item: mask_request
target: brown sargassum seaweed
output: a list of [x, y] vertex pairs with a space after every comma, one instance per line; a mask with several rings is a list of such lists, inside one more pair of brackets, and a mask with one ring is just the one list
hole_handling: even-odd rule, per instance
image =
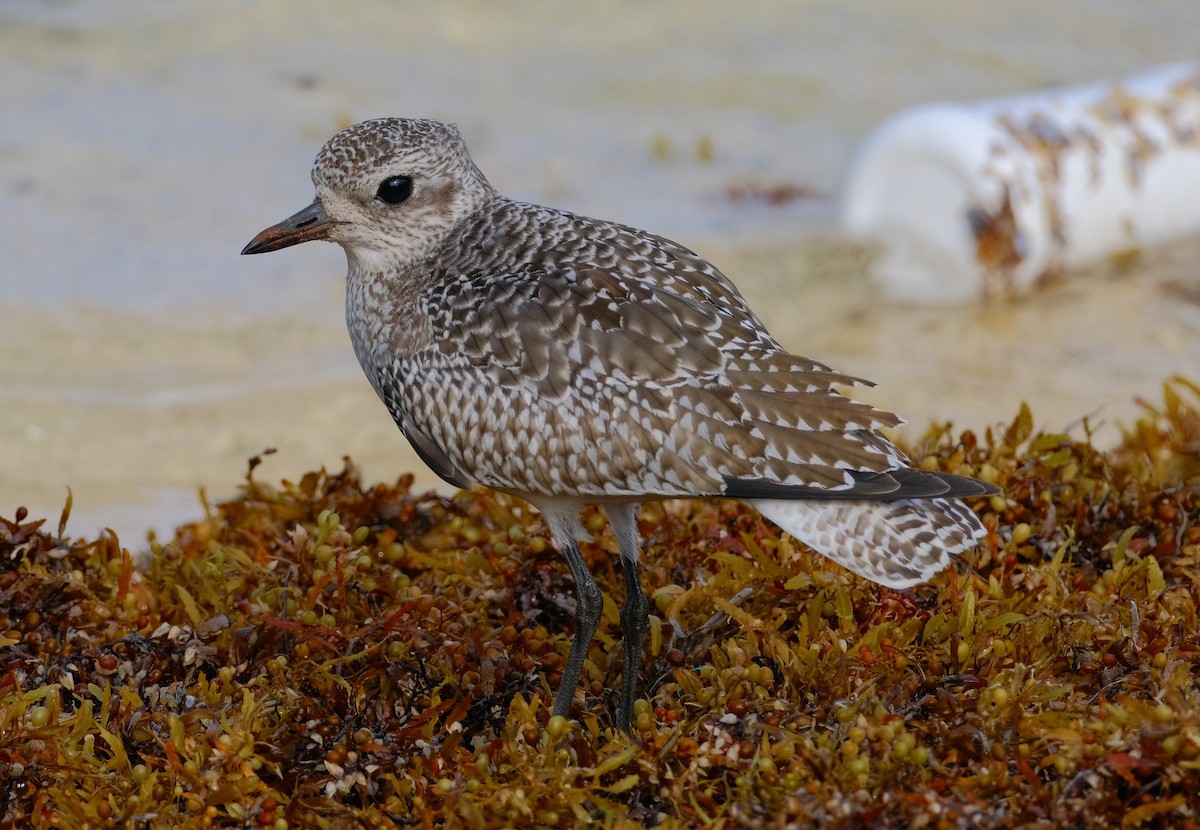
[[[613, 731], [606, 704], [621, 670], [617, 603], [610, 600], [587, 666], [578, 723], [546, 718], [567, 645], [575, 591], [543, 525], [519, 501], [480, 491], [448, 498], [410, 493], [409, 479], [365, 488], [352, 466], [269, 487], [249, 473], [239, 499], [205, 507], [206, 516], [152, 549], [141, 568], [114, 537], [78, 541], [18, 513], [0, 524], [0, 827], [201, 827], [314, 828], [427, 826], [1006, 827], [1198, 827], [1200, 811], [1200, 387], [1176, 378], [1112, 451], [1098, 451], [1087, 438], [1035, 432], [1026, 407], [1010, 425], [978, 435], [935, 427], [911, 453], [923, 466], [994, 480], [1005, 492], [977, 506], [990, 532], [969, 560], [908, 593], [867, 584], [797, 545], [737, 503], [694, 501], [648, 505], [641, 514], [645, 571], [655, 610], [643, 675], [650, 697], [638, 703], [634, 740]], [[606, 530], [586, 552], [606, 594], [620, 596], [623, 580]]]

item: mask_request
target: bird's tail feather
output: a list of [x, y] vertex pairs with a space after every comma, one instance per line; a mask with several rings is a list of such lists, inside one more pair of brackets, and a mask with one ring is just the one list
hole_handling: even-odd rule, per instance
[[986, 532], [978, 517], [964, 502], [953, 498], [932, 498], [889, 501], [846, 501], [745, 499], [747, 503], [803, 543], [865, 578], [892, 588], [909, 587], [926, 580], [944, 568], [952, 555], [973, 547]]

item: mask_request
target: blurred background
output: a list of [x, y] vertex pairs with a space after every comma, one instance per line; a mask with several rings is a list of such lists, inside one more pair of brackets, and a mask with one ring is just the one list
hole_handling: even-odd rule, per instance
[[309, 166], [320, 145], [339, 128], [385, 114], [457, 121], [491, 182], [507, 195], [652, 229], [696, 249], [728, 273], [788, 348], [879, 383], [869, 399], [908, 418], [907, 436], [916, 437], [935, 420], [978, 429], [1010, 419], [1025, 399], [1045, 430], [1077, 429], [1086, 415], [1111, 442], [1173, 372], [1200, 379], [1200, 243], [1194, 240], [1097, 266], [1020, 300], [946, 309], [884, 304], [864, 274], [874, 252], [837, 230], [837, 195], [860, 141], [889, 114], [930, 101], [971, 101], [1102, 79], [1195, 57], [1200, 5], [1193, 0], [1084, 0], [989, 2], [834, 0], [802, 2], [609, 2], [604, 4], [275, 0], [174, 3], [157, 0], [3, 0], [0, 17], [0, 514], [11, 517], [19, 504], [54, 519], [72, 487], [75, 535], [112, 526], [131, 547], [201, 514], [198, 487], [215, 500], [234, 494], [251, 454], [279, 448], [257, 475], [274, 481], [352, 456], [373, 480], [418, 470], [420, 484], [433, 485], [356, 367], [342, 319], [344, 256], [334, 245], [306, 245], [264, 257], [237, 256], [251, 236], [310, 202]]

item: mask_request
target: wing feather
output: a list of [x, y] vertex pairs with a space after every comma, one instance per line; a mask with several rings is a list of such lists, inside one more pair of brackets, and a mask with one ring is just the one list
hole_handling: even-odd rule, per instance
[[[520, 491], [599, 496], [761, 494], [766, 497], [857, 494], [899, 498], [917, 485], [878, 475], [906, 468], [907, 460], [879, 430], [901, 424], [899, 417], [846, 397], [836, 388], [865, 382], [784, 350], [767, 332], [732, 284], [712, 266], [677, 244], [619, 226], [568, 217], [591, 234], [586, 244], [542, 250], [543, 262], [516, 262], [465, 272], [460, 263], [433, 277], [437, 287], [424, 300], [434, 338], [426, 347], [401, 357], [382, 387], [392, 413], [434, 444], [423, 451], [459, 477]], [[536, 225], [551, 233], [566, 214], [539, 213]]]

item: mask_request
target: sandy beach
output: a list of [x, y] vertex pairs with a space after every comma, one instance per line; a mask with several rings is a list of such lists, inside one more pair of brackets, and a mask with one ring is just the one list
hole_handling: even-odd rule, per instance
[[[840, 236], [833, 223], [837, 189], [857, 145], [874, 124], [899, 109], [928, 100], [968, 100], [1118, 75], [1194, 55], [1200, 8], [1186, 0], [1136, 10], [1117, 3], [1010, 4], [1003, 10], [922, 0], [903, 15], [866, 3], [769, 4], [736, 13], [722, 4], [618, 4], [618, 14], [518, 2], [504, 15], [483, 3], [404, 8], [380, 1], [360, 3], [351, 16], [314, 3], [211, 3], [184, 9], [137, 1], [96, 5], [16, 2], [0, 10], [0, 90], [10, 114], [0, 125], [0, 251], [0, 512], [10, 516], [18, 505], [55, 519], [69, 487], [75, 495], [74, 533], [113, 527], [131, 548], [201, 512], [198, 489], [215, 499], [234, 493], [250, 455], [276, 447], [259, 476], [289, 479], [350, 454], [372, 480], [417, 470], [419, 486], [436, 483], [410, 452], [356, 366], [341, 319], [343, 258], [335, 246], [310, 246], [269, 257], [241, 259], [236, 254], [253, 234], [309, 202], [308, 166], [319, 145], [341, 125], [379, 114], [429, 115], [459, 121], [492, 183], [508, 194], [651, 228], [696, 248], [730, 275], [787, 347], [881, 384], [862, 395], [908, 418], [910, 436], [937, 419], [977, 428], [1010, 418], [1024, 399], [1045, 429], [1064, 430], [1088, 414], [1110, 438], [1173, 373], [1200, 379], [1200, 240], [1185, 240], [1128, 262], [1099, 264], [1019, 301], [948, 310], [881, 304], [864, 274], [873, 251]], [[780, 185], [805, 195], [778, 206], [733, 195]]]

